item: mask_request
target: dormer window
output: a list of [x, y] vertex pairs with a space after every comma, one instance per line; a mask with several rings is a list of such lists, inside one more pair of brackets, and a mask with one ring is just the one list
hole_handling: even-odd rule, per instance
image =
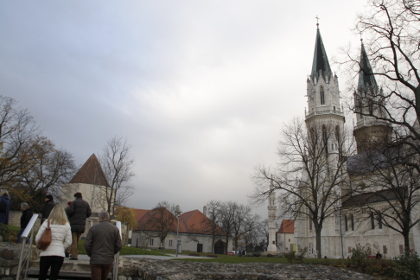
[[321, 85], [320, 90], [320, 97], [321, 105], [324, 105], [325, 103], [325, 98], [324, 89]]

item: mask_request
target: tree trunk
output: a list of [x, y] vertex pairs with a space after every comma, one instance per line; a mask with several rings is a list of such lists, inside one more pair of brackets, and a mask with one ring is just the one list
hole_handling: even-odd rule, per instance
[[317, 258], [322, 258], [321, 243], [321, 232], [322, 228], [315, 228], [316, 234], [316, 252]]

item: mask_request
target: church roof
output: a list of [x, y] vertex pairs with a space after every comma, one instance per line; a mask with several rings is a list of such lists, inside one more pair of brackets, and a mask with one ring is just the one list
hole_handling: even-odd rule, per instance
[[105, 186], [109, 187], [109, 185], [105, 175], [99, 162], [95, 154], [92, 154], [75, 175], [70, 181], [69, 183], [79, 183]]
[[332, 72], [329, 63], [328, 59], [323, 43], [319, 28], [317, 28], [317, 30], [315, 46], [313, 62], [311, 76], [312, 81], [318, 80], [319, 79], [321, 75], [325, 81], [329, 81], [330, 77], [332, 76]]
[[362, 91], [375, 93], [376, 92], [378, 88], [375, 77], [374, 77], [372, 68], [369, 61], [363, 42], [361, 45], [360, 66], [359, 76], [358, 87], [358, 91], [360, 92]]
[[287, 219], [283, 219], [280, 227], [278, 233], [294, 233], [294, 220]]
[[344, 208], [354, 206], [360, 206], [366, 204], [376, 203], [386, 201], [396, 200], [400, 197], [407, 197], [407, 189], [401, 187], [399, 188], [387, 189], [374, 192], [364, 193], [352, 196], [345, 200], [342, 205]]

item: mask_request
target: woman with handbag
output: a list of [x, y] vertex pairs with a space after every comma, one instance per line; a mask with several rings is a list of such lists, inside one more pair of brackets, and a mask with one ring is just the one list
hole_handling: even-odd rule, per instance
[[43, 234], [49, 226], [51, 230], [51, 243], [45, 250], [40, 253], [40, 262], [39, 279], [42, 280], [47, 279], [47, 272], [51, 266], [50, 276], [49, 280], [58, 279], [59, 272], [64, 261], [65, 253], [65, 249], [70, 246], [72, 242], [72, 238], [70, 226], [64, 207], [58, 204], [52, 210], [47, 220], [43, 222], [36, 236], [36, 244], [42, 239]]

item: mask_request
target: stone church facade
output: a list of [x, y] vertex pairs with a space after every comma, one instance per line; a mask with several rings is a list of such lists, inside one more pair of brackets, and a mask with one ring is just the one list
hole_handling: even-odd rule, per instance
[[[376, 181], [373, 172], [356, 170], [357, 166], [356, 160], [361, 156], [370, 143], [387, 142], [391, 140], [392, 127], [384, 121], [378, 121], [376, 117], [383, 113], [380, 109], [363, 102], [369, 102], [369, 98], [380, 98], [382, 92], [377, 85], [372, 70], [362, 42], [361, 48], [359, 80], [357, 89], [354, 94], [357, 121], [353, 131], [357, 146], [357, 154], [347, 159], [346, 171], [348, 182], [341, 185], [341, 195], [349, 194], [338, 204], [336, 213], [328, 217], [324, 222], [321, 235], [321, 255], [330, 258], [346, 258], [351, 256], [352, 250], [358, 245], [364, 246], [371, 256], [379, 253], [387, 259], [401, 255], [404, 250], [404, 240], [403, 235], [384, 225], [380, 221], [364, 211], [363, 203], [369, 202], [370, 208], [384, 209], [390, 205], [387, 201], [379, 199], [369, 200], [366, 195], [376, 192], [376, 197], [391, 198], [389, 194], [383, 193], [372, 186], [356, 194], [350, 193], [351, 186], [360, 186], [368, 179], [372, 182]], [[345, 117], [340, 102], [340, 94], [337, 76], [332, 73], [319, 29], [317, 29], [315, 48], [311, 74], [307, 81], [307, 95], [308, 109], [305, 113], [305, 120], [308, 131], [315, 122], [336, 129], [336, 138], [328, 138], [326, 160], [333, 165], [335, 161], [339, 160], [339, 139], [344, 132]], [[307, 257], [316, 257], [316, 237], [312, 222], [308, 217], [303, 215], [296, 218], [294, 237], [299, 248], [308, 248]], [[420, 225], [416, 225], [410, 232], [410, 248], [418, 252], [420, 245]], [[414, 215], [420, 214], [420, 209], [415, 209]], [[362, 110], [371, 110], [366, 113]]]

